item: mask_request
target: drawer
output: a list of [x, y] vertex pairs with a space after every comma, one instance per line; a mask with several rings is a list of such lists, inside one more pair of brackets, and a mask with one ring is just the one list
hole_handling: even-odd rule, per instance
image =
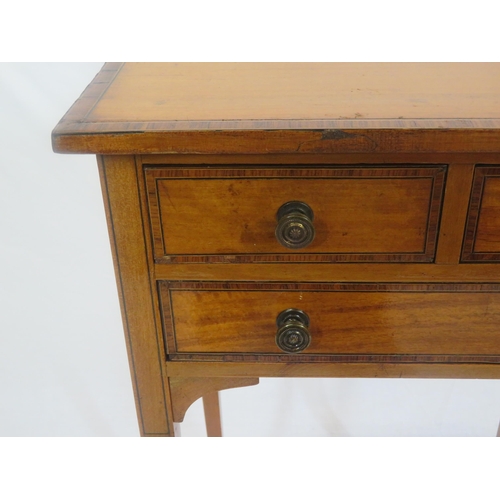
[[258, 166], [204, 167], [168, 166], [145, 166], [149, 213], [156, 263], [200, 262], [217, 263], [234, 262], [433, 262], [435, 252], [446, 171], [446, 165], [384, 166]]
[[476, 261], [491, 262], [500, 261], [500, 165], [483, 165], [475, 168], [472, 190], [462, 255], [462, 262], [472, 262]]
[[[159, 283], [166, 338], [170, 357], [195, 357], [199, 354], [220, 355], [241, 354], [241, 359], [254, 355], [282, 355], [294, 362], [303, 357], [322, 360], [391, 361], [391, 356], [401, 360], [427, 361], [500, 362], [500, 284], [333, 284], [170, 282], [164, 281]], [[282, 311], [289, 311], [282, 315], [279, 327], [276, 320]], [[307, 315], [301, 318], [297, 311], [301, 311]]]

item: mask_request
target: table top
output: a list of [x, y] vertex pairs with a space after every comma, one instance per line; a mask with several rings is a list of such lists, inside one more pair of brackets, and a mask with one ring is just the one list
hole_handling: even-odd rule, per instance
[[[429, 148], [449, 149], [450, 136], [455, 144], [463, 131], [474, 131], [472, 150], [495, 151], [500, 147], [489, 144], [500, 139], [500, 64], [494, 63], [125, 63], [107, 63], [53, 131], [53, 148], [57, 152], [120, 154], [170, 152], [178, 153], [277, 152], [328, 152], [332, 150], [375, 149], [386, 151], [406, 147], [417, 131], [426, 131], [428, 137], [433, 137]], [[234, 146], [245, 132], [252, 142]], [[450, 131], [446, 138], [430, 131]]]

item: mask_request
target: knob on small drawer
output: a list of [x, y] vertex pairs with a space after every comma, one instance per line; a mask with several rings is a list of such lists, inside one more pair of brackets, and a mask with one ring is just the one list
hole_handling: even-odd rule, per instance
[[277, 213], [278, 223], [275, 232], [276, 237], [280, 244], [291, 249], [300, 249], [309, 245], [313, 240], [315, 235], [315, 231], [313, 223], [314, 215], [312, 209], [305, 203], [298, 201], [290, 201], [281, 206]]
[[282, 350], [289, 353], [295, 353], [303, 351], [310, 345], [311, 337], [308, 330], [309, 324], [309, 316], [304, 312], [297, 309], [288, 309], [281, 312], [278, 316], [276, 321], [278, 328], [276, 336], [276, 345]]

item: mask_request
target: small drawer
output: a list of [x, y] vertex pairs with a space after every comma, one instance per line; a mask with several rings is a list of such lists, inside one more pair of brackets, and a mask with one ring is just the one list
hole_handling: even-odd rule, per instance
[[155, 258], [158, 263], [199, 262], [217, 263], [240, 262], [433, 262], [436, 245], [446, 170], [446, 166], [402, 166], [278, 166], [187, 167], [183, 166], [156, 167], [146, 166], [145, 170]]
[[282, 355], [296, 361], [303, 357], [324, 361], [332, 360], [371, 361], [389, 362], [395, 357], [400, 360], [422, 361], [500, 362], [500, 284], [354, 284], [167, 282], [160, 282], [160, 295], [164, 318], [164, 327], [170, 356], [195, 358], [199, 355], [220, 355], [265, 356]]
[[500, 165], [483, 165], [475, 168], [472, 190], [462, 255], [462, 262], [500, 262]]

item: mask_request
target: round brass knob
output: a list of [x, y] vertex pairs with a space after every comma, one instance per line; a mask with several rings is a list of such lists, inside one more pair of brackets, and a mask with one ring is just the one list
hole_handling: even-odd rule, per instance
[[276, 321], [278, 328], [276, 336], [276, 343], [279, 348], [285, 352], [291, 353], [295, 353], [303, 351], [310, 345], [311, 337], [308, 330], [309, 324], [309, 316], [304, 312], [297, 309], [288, 309], [281, 312], [278, 316]]
[[312, 209], [305, 203], [298, 201], [290, 201], [281, 206], [277, 213], [277, 217], [278, 223], [275, 231], [275, 235], [280, 244], [290, 249], [300, 249], [309, 245], [313, 240], [315, 235], [315, 231], [313, 223], [314, 215]]

